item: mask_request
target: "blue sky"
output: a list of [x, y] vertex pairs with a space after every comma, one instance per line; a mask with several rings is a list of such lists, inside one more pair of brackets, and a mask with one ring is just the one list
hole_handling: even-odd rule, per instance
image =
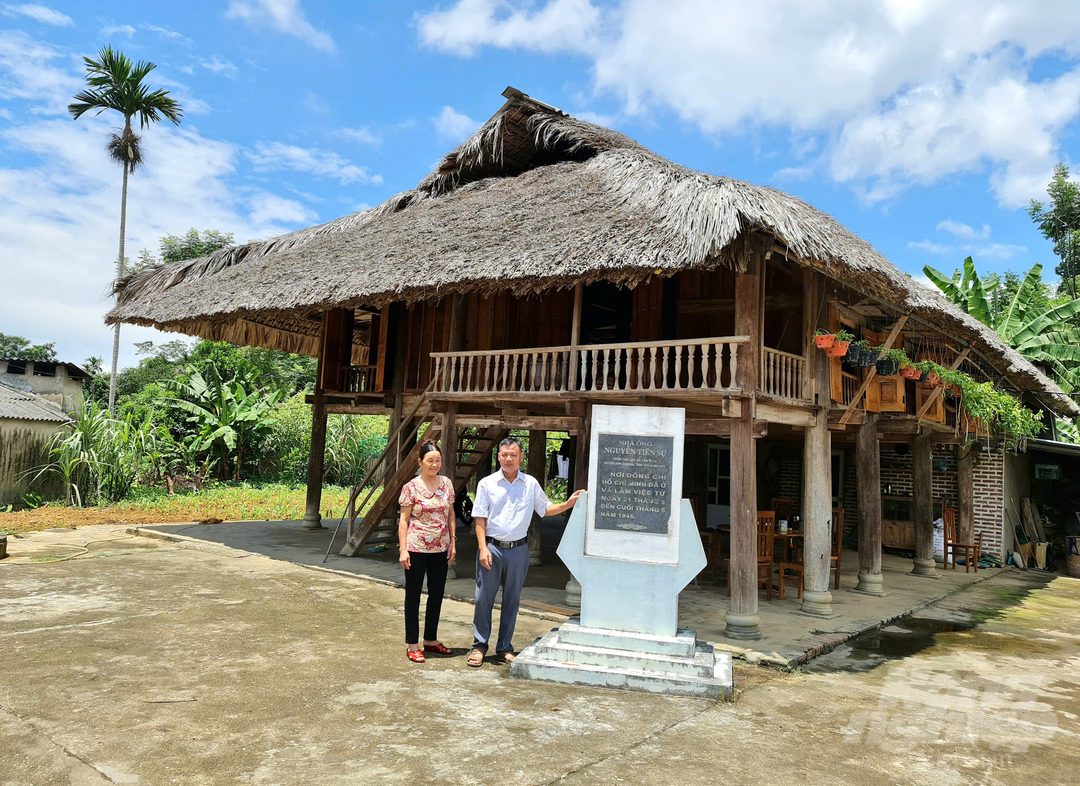
[[[913, 275], [927, 263], [949, 272], [971, 253], [981, 271], [1025, 270], [1036, 261], [1051, 270], [1056, 261], [1023, 209], [1042, 194], [1055, 162], [1074, 160], [1080, 112], [1080, 18], [1074, 0], [841, 1], [744, 3], [725, 0], [452, 0], [396, 4], [311, 0], [190, 0], [184, 3], [74, 2], [0, 2], [0, 331], [56, 343], [61, 357], [74, 361], [111, 352], [110, 332], [102, 323], [116, 252], [121, 174], [101, 150], [115, 118], [71, 120], [64, 109], [82, 82], [81, 58], [108, 44], [158, 65], [148, 81], [172, 91], [186, 109], [179, 128], [158, 125], [146, 132], [147, 166], [130, 180], [127, 256], [191, 227], [232, 231], [241, 243], [317, 223], [368, 207], [416, 184], [435, 163], [499, 107], [507, 84], [586, 119], [612, 126], [679, 164], [786, 190], [829, 212]], [[147, 329], [124, 326], [121, 366], [137, 362], [133, 342], [167, 337]]]

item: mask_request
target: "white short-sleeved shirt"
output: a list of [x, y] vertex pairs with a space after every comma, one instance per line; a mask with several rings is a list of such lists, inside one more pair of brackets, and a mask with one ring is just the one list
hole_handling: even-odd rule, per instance
[[472, 511], [474, 518], [486, 518], [486, 535], [499, 540], [517, 540], [526, 537], [533, 512], [543, 517], [551, 504], [543, 489], [535, 478], [520, 471], [514, 481], [510, 484], [501, 469], [495, 473], [482, 479], [479, 483]]

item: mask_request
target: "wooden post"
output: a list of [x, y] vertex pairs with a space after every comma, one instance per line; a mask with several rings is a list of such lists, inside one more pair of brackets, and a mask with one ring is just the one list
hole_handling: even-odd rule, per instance
[[[527, 468], [528, 473], [537, 480], [542, 489], [546, 486], [546, 449], [547, 431], [530, 430], [528, 435], [529, 445]], [[542, 564], [541, 556], [542, 540], [542, 518], [534, 512], [528, 533], [528, 543], [530, 555], [530, 566], [538, 566]]]
[[[578, 427], [575, 437], [574, 452], [570, 459], [570, 471], [568, 479], [568, 491], [586, 489], [588, 481], [588, 465], [590, 434], [591, 405], [587, 405], [585, 415], [579, 418]], [[574, 608], [580, 608], [582, 587], [572, 574], [565, 587], [566, 594], [564, 600], [565, 605]], [[573, 483], [573, 490], [569, 489], [569, 483]]]
[[320, 507], [325, 455], [325, 443], [327, 419], [322, 382], [326, 336], [326, 315], [324, 314], [320, 337], [316, 372], [314, 386], [314, 400], [312, 404], [312, 422], [307, 481], [305, 513], [303, 519], [303, 528], [313, 530], [322, 528]]
[[916, 546], [912, 575], [937, 578], [933, 550], [933, 509], [932, 486], [932, 451], [930, 433], [924, 429], [915, 438], [912, 444], [913, 460], [913, 509]]
[[960, 455], [958, 462], [958, 489], [959, 495], [957, 517], [957, 537], [959, 543], [974, 543], [974, 498], [973, 475], [975, 452], [972, 446], [965, 447], [959, 446]]
[[856, 473], [859, 519], [859, 567], [857, 591], [872, 595], [885, 596], [881, 571], [882, 517], [880, 482], [880, 455], [877, 431], [878, 414], [867, 413], [863, 424], [856, 428]]
[[[820, 616], [832, 616], [830, 584], [830, 558], [832, 550], [832, 460], [831, 433], [828, 427], [828, 418], [831, 405], [829, 364], [827, 357], [821, 351], [809, 351], [807, 359], [807, 375], [810, 386], [809, 395], [817, 406], [814, 423], [806, 428], [804, 436], [803, 481], [804, 545], [804, 588], [802, 612]], [[808, 277], [804, 291], [814, 310], [823, 319], [827, 318], [827, 310], [819, 308], [823, 294], [823, 276], [815, 272]]]
[[579, 282], [575, 285], [572, 318], [571, 333], [569, 362], [568, 391], [576, 391], [578, 387], [579, 357], [577, 348], [580, 342], [580, 332], [583, 297], [583, 284]]
[[450, 402], [442, 416], [441, 452], [443, 457], [442, 474], [448, 478], [456, 487], [457, 476], [458, 438], [456, 420], [458, 405]]
[[749, 336], [748, 341], [738, 347], [737, 383], [741, 391], [741, 415], [731, 423], [730, 515], [731, 535], [730, 607], [725, 616], [725, 636], [737, 639], [757, 639], [761, 637], [758, 609], [757, 568], [757, 508], [756, 445], [753, 435], [753, 422], [761, 354], [760, 314], [762, 251], [752, 250], [745, 272], [737, 273], [735, 283], [735, 329], [737, 334]]

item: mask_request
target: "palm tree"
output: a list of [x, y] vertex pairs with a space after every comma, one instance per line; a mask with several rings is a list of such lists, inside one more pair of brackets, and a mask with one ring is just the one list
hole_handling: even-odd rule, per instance
[[[121, 130], [112, 133], [106, 149], [113, 161], [122, 166], [123, 175], [117, 279], [124, 275], [124, 251], [126, 227], [126, 206], [129, 174], [144, 162], [140, 136], [133, 131], [132, 120], [138, 118], [140, 130], [165, 118], [178, 125], [183, 113], [179, 103], [169, 96], [168, 91], [161, 89], [151, 91], [143, 81], [157, 65], [144, 61], [133, 63], [122, 53], [108, 46], [99, 52], [97, 60], [85, 56], [87, 89], [74, 96], [75, 102], [68, 105], [69, 112], [76, 121], [87, 112], [94, 111], [99, 114], [107, 110], [115, 110], [124, 116], [124, 124]], [[108, 404], [110, 414], [114, 411], [119, 347], [120, 323], [115, 326]]]

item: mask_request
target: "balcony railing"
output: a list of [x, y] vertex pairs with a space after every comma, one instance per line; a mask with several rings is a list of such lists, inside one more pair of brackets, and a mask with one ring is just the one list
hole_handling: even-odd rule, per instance
[[708, 390], [736, 391], [737, 346], [746, 342], [745, 336], [685, 340], [471, 352], [432, 353], [436, 383], [435, 391], [441, 393], [512, 393], [557, 394], [573, 391], [616, 393], [639, 393]]
[[342, 392], [349, 393], [364, 393], [375, 392], [377, 367], [372, 365], [364, 366], [347, 366], [343, 369]]
[[761, 376], [759, 382], [759, 386], [762, 392], [785, 399], [802, 400], [806, 398], [805, 388], [806, 376], [806, 357], [763, 347]]

